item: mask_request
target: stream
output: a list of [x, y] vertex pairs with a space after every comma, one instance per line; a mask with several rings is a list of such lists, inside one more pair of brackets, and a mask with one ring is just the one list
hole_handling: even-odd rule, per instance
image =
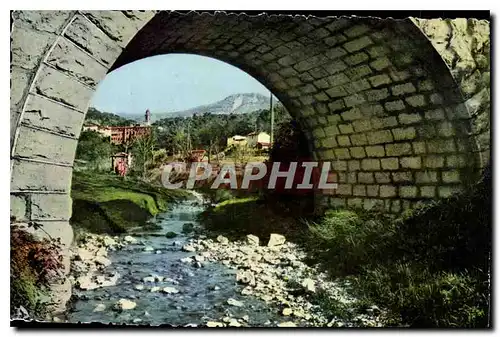
[[[243, 285], [236, 283], [236, 269], [217, 263], [189, 264], [179, 261], [197, 254], [181, 250], [192, 236], [182, 233], [184, 224], [191, 223], [198, 228], [197, 215], [204, 210], [204, 201], [201, 195], [195, 193], [195, 200], [186, 200], [175, 205], [167, 212], [156, 216], [155, 223], [162, 228], [154, 231], [136, 231], [129, 234], [136, 238], [138, 242], [127, 245], [121, 250], [109, 251], [107, 257], [112, 263], [104, 269], [105, 273], [120, 275], [116, 285], [90, 290], [74, 289], [72, 305], [66, 316], [69, 322], [90, 322], [158, 325], [165, 324], [177, 326], [197, 326], [204, 325], [209, 321], [220, 321], [224, 317], [231, 317], [235, 320], [244, 326], [274, 326], [280, 322], [286, 322], [288, 318], [280, 315], [278, 310], [271, 305], [256, 297], [241, 295]], [[134, 309], [120, 311], [112, 310], [114, 304], [121, 299], [126, 299], [137, 303]], [[160, 290], [166, 287], [178, 289], [178, 293], [166, 293]], [[178, 234], [175, 238], [168, 238], [164, 235], [169, 232], [174, 232]], [[144, 277], [156, 277], [155, 282], [144, 281]], [[228, 304], [228, 299], [236, 300], [237, 305]], [[99, 305], [105, 309], [95, 310]]]

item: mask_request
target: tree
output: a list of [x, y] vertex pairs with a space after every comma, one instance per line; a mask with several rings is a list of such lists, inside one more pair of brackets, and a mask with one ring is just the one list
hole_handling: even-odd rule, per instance
[[100, 163], [104, 160], [110, 158], [113, 150], [113, 146], [110, 142], [109, 137], [104, 137], [96, 131], [88, 130], [81, 133], [77, 147], [76, 158], [88, 162], [90, 166], [94, 169], [98, 169]]
[[133, 144], [134, 166], [136, 168], [138, 168], [141, 173], [143, 179], [145, 180], [147, 175], [147, 164], [153, 161], [155, 151], [157, 144], [156, 134], [152, 131], [149, 135], [137, 138]]

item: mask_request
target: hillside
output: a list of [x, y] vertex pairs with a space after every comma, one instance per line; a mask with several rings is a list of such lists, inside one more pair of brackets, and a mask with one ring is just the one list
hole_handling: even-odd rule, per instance
[[124, 126], [134, 124], [137, 122], [135, 121], [112, 113], [102, 112], [97, 109], [93, 107], [90, 107], [87, 112], [85, 120], [85, 123], [89, 123], [101, 125], [114, 126]]

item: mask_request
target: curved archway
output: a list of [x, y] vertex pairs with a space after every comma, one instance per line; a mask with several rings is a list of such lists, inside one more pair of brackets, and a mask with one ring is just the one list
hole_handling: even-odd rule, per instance
[[[462, 72], [452, 72], [443, 51], [433, 45], [439, 44], [440, 36], [433, 36], [428, 29], [409, 20], [379, 20], [368, 18], [310, 18], [287, 16], [259, 16], [137, 11], [19, 11], [13, 13], [11, 80], [11, 221], [21, 226], [31, 221], [39, 223], [47, 233], [69, 245], [73, 237], [68, 221], [71, 215], [70, 182], [76, 145], [88, 104], [96, 86], [109, 70], [145, 57], [166, 53], [185, 52], [209, 56], [239, 67], [260, 81], [276, 95], [305, 131], [316, 159], [332, 161], [338, 173], [339, 186], [334, 195], [319, 196], [318, 205], [363, 207], [367, 209], [377, 207], [396, 213], [420, 200], [445, 197], [467, 184], [484, 162], [477, 151], [489, 151], [489, 142], [478, 144], [475, 131], [474, 103], [489, 103], [489, 90], [471, 102], [471, 95], [463, 95]], [[489, 135], [489, 125], [477, 135]], [[482, 61], [481, 49], [475, 62]]]

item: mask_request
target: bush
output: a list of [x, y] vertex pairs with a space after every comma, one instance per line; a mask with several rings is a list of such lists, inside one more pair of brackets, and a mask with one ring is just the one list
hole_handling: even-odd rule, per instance
[[59, 275], [59, 272], [62, 267], [62, 256], [56, 243], [48, 240], [36, 241], [32, 235], [22, 230], [14, 229], [11, 234], [10, 248], [11, 250], [10, 278], [11, 286], [10, 292], [11, 298], [11, 315], [14, 314], [16, 308], [24, 307], [32, 317], [43, 317], [45, 306], [44, 300], [46, 299], [45, 288], [49, 282]]

